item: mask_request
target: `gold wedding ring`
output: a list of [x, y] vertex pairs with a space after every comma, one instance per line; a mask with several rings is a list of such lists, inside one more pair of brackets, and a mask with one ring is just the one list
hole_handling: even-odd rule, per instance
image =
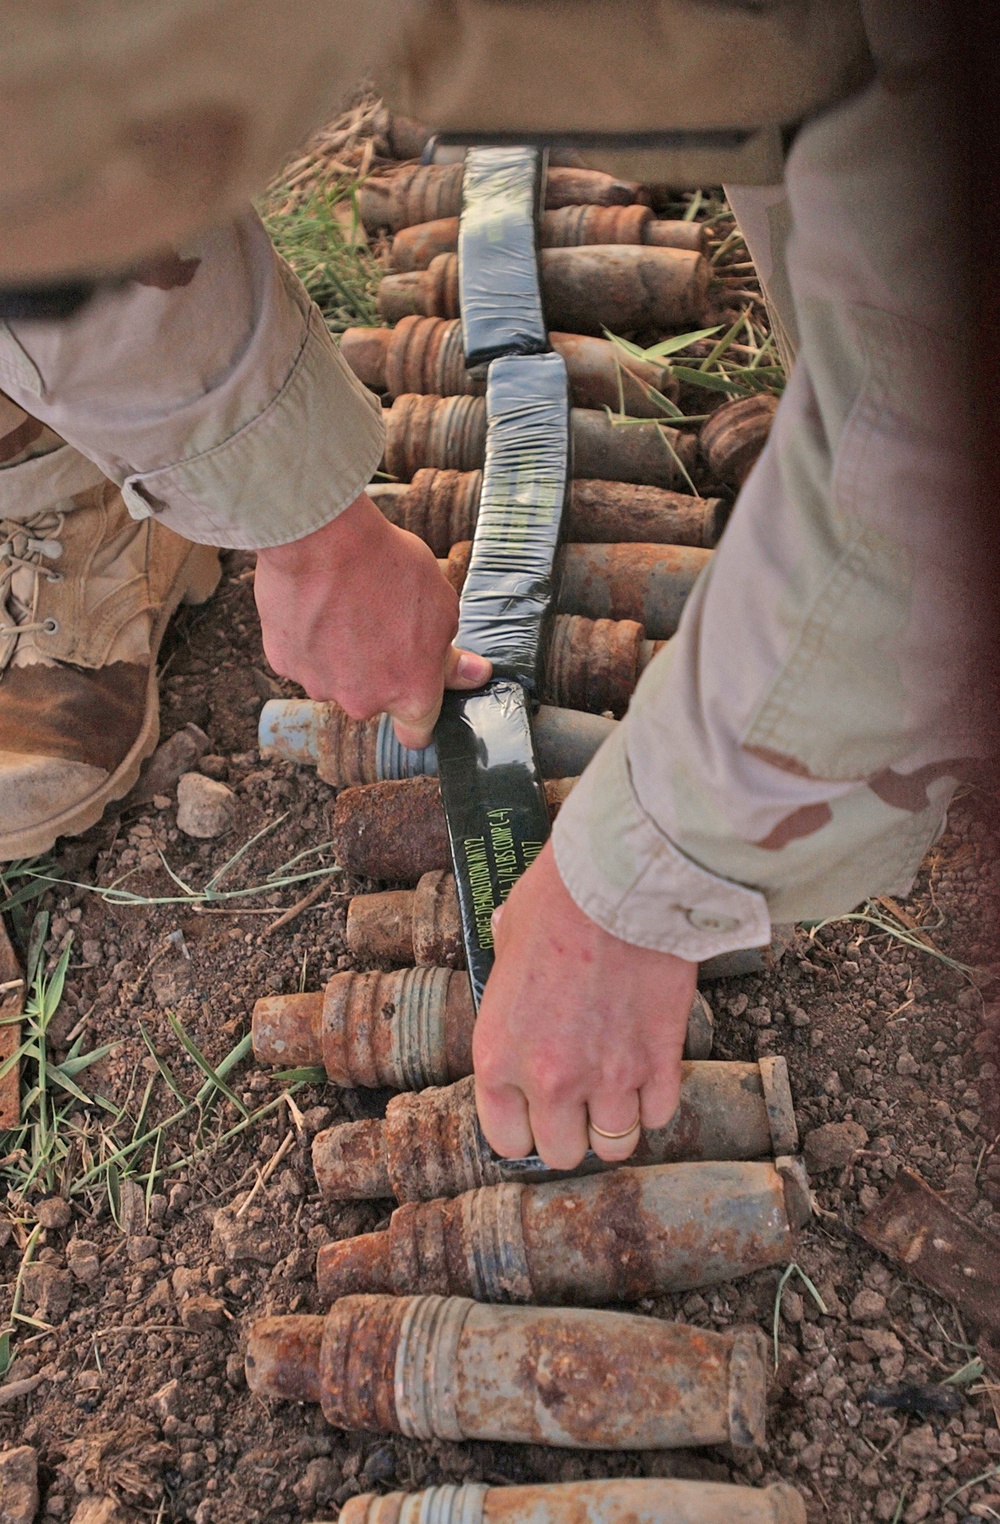
[[595, 1124], [592, 1120], [588, 1119], [589, 1130], [601, 1137], [610, 1140], [618, 1140], [627, 1137], [640, 1128], [641, 1118], [641, 1110], [636, 1113], [635, 1119], [629, 1127], [621, 1131], [606, 1131]]

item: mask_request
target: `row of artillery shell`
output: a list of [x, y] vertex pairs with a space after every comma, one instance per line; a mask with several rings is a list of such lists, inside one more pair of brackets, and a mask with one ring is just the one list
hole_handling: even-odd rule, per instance
[[509, 1182], [464, 1193], [455, 1198], [401, 1205], [393, 1212], [387, 1229], [323, 1245], [317, 1259], [318, 1289], [326, 1302], [357, 1293], [459, 1295], [493, 1303], [593, 1306], [622, 1303], [719, 1284], [794, 1258], [795, 1232], [811, 1215], [808, 1182], [801, 1160], [782, 1158], [772, 1162], [696, 1162], [620, 1168], [581, 1179], [534, 1185]]
[[[707, 247], [706, 229], [702, 223], [658, 219], [650, 207], [634, 204], [630, 206], [573, 205], [543, 213], [539, 228], [541, 248], [575, 247], [585, 245], [644, 245], [678, 249], [705, 254]], [[457, 251], [460, 219], [456, 216], [442, 218], [401, 229], [393, 239], [388, 259], [388, 268], [394, 273], [404, 273], [426, 269], [436, 256]]]
[[[577, 478], [636, 483], [676, 490], [685, 483], [684, 474], [694, 466], [697, 449], [696, 438], [656, 422], [639, 422], [620, 428], [604, 410], [573, 407], [570, 416], [573, 476]], [[486, 402], [484, 397], [403, 394], [385, 412], [386, 439], [383, 467], [396, 480], [409, 482], [421, 468], [432, 467], [469, 471], [483, 468], [487, 425]]]
[[[451, 866], [449, 838], [437, 777], [419, 777], [405, 780], [381, 782], [341, 790], [330, 816], [330, 833], [337, 862], [346, 872], [367, 878], [414, 886], [424, 873]], [[553, 819], [576, 779], [547, 779], [544, 786], [550, 815]]]
[[[643, 330], [661, 331], [696, 326], [705, 320], [712, 269], [705, 257], [691, 250], [618, 244], [542, 249], [539, 255], [540, 288], [548, 328], [575, 334], [628, 333]], [[461, 315], [458, 254], [437, 254], [426, 269], [385, 276], [379, 284], [376, 303], [380, 316], [390, 325], [410, 315], [453, 320]]]
[[[341, 1085], [415, 1090], [448, 1083], [472, 1073], [472, 1041], [475, 1013], [469, 980], [463, 971], [423, 965], [389, 972], [346, 972], [334, 975], [322, 992], [263, 997], [255, 1003], [252, 1023], [253, 1049], [258, 1061], [282, 1067], [323, 1065], [331, 1082]], [[689, 1018], [685, 1057], [703, 1059], [712, 1053], [713, 1015], [703, 995], [696, 993]]]
[[[341, 337], [341, 353], [356, 376], [371, 390], [390, 399], [408, 393], [447, 395], [483, 395], [486, 387], [486, 368], [466, 369], [460, 320], [406, 315], [392, 328], [348, 328]], [[573, 405], [585, 408], [608, 408], [638, 417], [662, 418], [665, 413], [657, 394], [676, 401], [679, 388], [668, 367], [633, 357], [609, 340], [572, 333], [553, 332], [548, 335], [553, 349], [565, 359]]]
[[[467, 966], [454, 878], [450, 872], [438, 870], [424, 875], [413, 890], [393, 890], [353, 897], [348, 905], [346, 939], [351, 954], [362, 961], [409, 965], [446, 966], [457, 970]], [[784, 952], [785, 928], [777, 928], [772, 947], [747, 949], [706, 960], [699, 967], [699, 981], [709, 982], [717, 978], [771, 971]], [[691, 1051], [687, 1057], [708, 1056]]]
[[[358, 207], [362, 223], [370, 233], [383, 229], [396, 232], [405, 227], [444, 218], [457, 218], [461, 210], [464, 164], [456, 163], [448, 165], [405, 165], [384, 176], [372, 176], [358, 188]], [[649, 202], [642, 186], [599, 172], [568, 167], [550, 167], [546, 175], [545, 206], [548, 210], [585, 204], [609, 206]]]
[[[313, 1145], [313, 1167], [322, 1194], [334, 1200], [395, 1198], [401, 1202], [450, 1197], [484, 1186], [504, 1183], [504, 1166], [487, 1147], [478, 1123], [472, 1076], [451, 1085], [396, 1095], [389, 1101], [384, 1118], [339, 1124], [316, 1135]], [[684, 1061], [678, 1109], [665, 1128], [643, 1130], [630, 1163], [637, 1165], [701, 1161], [746, 1160], [792, 1155], [798, 1150], [798, 1134], [785, 1060], [773, 1057], [755, 1063]], [[595, 1172], [603, 1166], [590, 1155], [579, 1172]]]
[[493, 1487], [478, 1483], [447, 1484], [417, 1493], [362, 1494], [348, 1500], [340, 1511], [339, 1524], [807, 1524], [806, 1506], [794, 1488], [780, 1482], [759, 1490], [721, 1483], [660, 1478], [619, 1478], [561, 1483]]
[[[338, 704], [301, 699], [267, 701], [261, 713], [257, 737], [263, 755], [316, 766], [322, 780], [339, 787], [438, 774], [437, 754], [433, 744], [419, 751], [402, 748], [395, 740], [391, 722], [385, 714], [366, 721], [353, 721]], [[617, 724], [615, 720], [578, 709], [541, 704], [531, 717], [533, 744], [543, 778], [555, 779], [579, 775]], [[642, 641], [642, 653], [656, 643]]]
[[[557, 613], [581, 615], [592, 620], [630, 620], [642, 626], [647, 639], [665, 640], [676, 631], [685, 602], [698, 576], [710, 559], [713, 552], [692, 546], [628, 544], [567, 544], [556, 553], [553, 574], [555, 589], [554, 608]], [[448, 557], [438, 563], [457, 592], [462, 590], [468, 570], [472, 541], [463, 541], [451, 547]]]
[[[699, 498], [651, 486], [596, 480], [573, 480], [563, 518], [563, 538], [569, 542], [670, 544], [710, 549], [719, 541], [729, 511], [718, 498]], [[416, 471], [410, 484], [373, 483], [368, 492], [383, 514], [393, 523], [423, 539], [439, 558], [447, 555], [453, 544], [472, 538], [478, 518], [483, 472], [427, 468]]]
[[252, 1328], [246, 1355], [247, 1384], [258, 1395], [320, 1403], [327, 1422], [341, 1429], [392, 1432], [423, 1439], [512, 1441], [592, 1449], [654, 1449], [725, 1444], [744, 1457], [765, 1441], [766, 1343], [758, 1329], [718, 1333], [621, 1312], [483, 1305], [462, 1297], [358, 1295], [339, 1299], [324, 1318], [299, 1316], [263, 1319]]

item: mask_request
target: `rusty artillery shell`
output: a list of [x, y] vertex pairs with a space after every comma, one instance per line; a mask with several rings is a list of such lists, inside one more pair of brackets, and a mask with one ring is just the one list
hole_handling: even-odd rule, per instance
[[[543, 304], [548, 324], [555, 330], [598, 335], [609, 328], [615, 331], [662, 330], [699, 322], [705, 314], [711, 270], [704, 256], [690, 249], [624, 244], [590, 245], [541, 249], [539, 265]], [[384, 276], [377, 292], [377, 309], [385, 322], [391, 325], [410, 315], [451, 319], [460, 317], [458, 254], [437, 254], [426, 269]]]
[[[461, 162], [447, 165], [405, 165], [383, 176], [371, 177], [358, 188], [358, 202], [361, 219], [368, 232], [386, 229], [395, 232], [414, 224], [445, 218], [457, 218], [461, 208], [463, 166]], [[600, 205], [625, 205], [646, 199], [643, 187], [597, 171], [567, 167], [550, 166], [546, 175], [545, 204], [552, 209], [578, 203]]]
[[[334, 1200], [373, 1199], [395, 1195], [400, 1202], [425, 1201], [504, 1182], [503, 1165], [486, 1146], [477, 1122], [473, 1079], [469, 1077], [452, 1085], [393, 1097], [382, 1120], [339, 1124], [316, 1135], [312, 1152], [314, 1170], [322, 1194]], [[795, 1154], [798, 1135], [785, 1060], [773, 1058], [750, 1063], [684, 1061], [678, 1110], [665, 1128], [644, 1131], [629, 1164], [639, 1165], [711, 1160], [746, 1160]], [[605, 1167], [591, 1155], [577, 1173], [596, 1173]]]
[[700, 446], [714, 478], [737, 488], [742, 485], [766, 444], [779, 399], [769, 394], [758, 395], [726, 403], [712, 413], [700, 431]]
[[323, 1064], [332, 1083], [344, 1086], [387, 1087], [399, 1090], [418, 1090], [433, 1085], [445, 1085], [472, 1072], [471, 1042], [475, 1015], [468, 975], [443, 967], [418, 966], [389, 973], [346, 972], [333, 976], [322, 993], [264, 997], [255, 1003], [252, 1024], [254, 1055], [259, 1061], [282, 1066]]
[[361, 1292], [408, 1294], [419, 1291], [472, 1297], [478, 1301], [598, 1306], [714, 1285], [793, 1258], [794, 1231], [810, 1218], [809, 1184], [801, 1160], [782, 1158], [774, 1162], [702, 1162], [619, 1169], [573, 1181], [534, 1185], [511, 1183], [484, 1187], [455, 1198], [405, 1204], [393, 1213], [387, 1229], [328, 1244], [318, 1250], [317, 1277], [320, 1294], [328, 1300]]
[[722, 1483], [661, 1478], [617, 1478], [563, 1483], [490, 1487], [481, 1483], [445, 1484], [416, 1493], [360, 1494], [343, 1503], [338, 1524], [807, 1524], [807, 1510], [799, 1493], [786, 1483], [775, 1483], [761, 1490]]
[[[343, 789], [335, 802], [330, 819], [331, 837], [337, 861], [346, 872], [379, 880], [415, 884], [425, 872], [450, 867], [451, 859], [445, 818], [437, 777], [418, 777], [404, 780], [380, 782]], [[545, 781], [545, 791], [551, 817], [555, 819], [559, 806], [577, 780], [565, 778]]]
[[[618, 545], [596, 544], [568, 544], [558, 551], [554, 568], [557, 581], [555, 608], [562, 614], [574, 613], [595, 620], [634, 621], [642, 625], [645, 635], [655, 641], [665, 640], [676, 631], [684, 605], [696, 579], [713, 552], [688, 546], [626, 544]], [[456, 591], [462, 591], [469, 564], [472, 542], [460, 542], [451, 548], [448, 558], [440, 562], [442, 570]]]
[[414, 964], [463, 969], [466, 965], [460, 915], [454, 878], [446, 869], [423, 874], [414, 890], [389, 891], [353, 897], [348, 906], [346, 936], [347, 944], [353, 956], [405, 965]]
[[524, 1442], [592, 1449], [638, 1449], [727, 1444], [745, 1455], [765, 1441], [766, 1343], [758, 1328], [718, 1333], [632, 1314], [585, 1309], [487, 1306], [459, 1296], [356, 1296], [340, 1298], [323, 1319], [269, 1317], [254, 1324], [245, 1354], [248, 1386], [258, 1396], [308, 1401], [318, 1387], [324, 1418], [336, 1428], [400, 1433], [410, 1437]]
[[[437, 774], [437, 754], [433, 744], [417, 752], [399, 745], [391, 721], [385, 714], [366, 721], [355, 721], [336, 703], [297, 699], [268, 701], [261, 710], [257, 739], [262, 753], [316, 766], [320, 777], [337, 787]], [[615, 726], [615, 721], [598, 714], [541, 704], [531, 719], [535, 750], [543, 776], [553, 778], [575, 777], [580, 774]], [[657, 642], [642, 641], [638, 659], [644, 668]]]
[[[708, 245], [704, 225], [694, 222], [657, 220], [649, 207], [637, 205], [605, 208], [594, 206], [575, 205], [544, 213], [541, 222], [541, 247], [566, 247], [625, 244], [680, 248], [704, 254]], [[459, 223], [457, 216], [436, 220], [402, 229], [393, 238], [388, 264], [392, 273], [404, 273], [427, 268], [436, 255], [457, 251]]]
[[545, 661], [542, 697], [550, 703], [561, 707], [602, 714], [609, 712], [619, 719], [624, 715], [639, 677], [664, 642], [647, 639], [642, 625], [633, 620], [590, 619], [582, 616], [559, 615], [551, 621]]
[[[454, 879], [449, 872], [437, 871], [423, 875], [415, 890], [400, 890], [355, 896], [348, 905], [346, 936], [350, 951], [360, 959], [405, 965], [420, 964], [465, 968], [465, 959]], [[706, 960], [699, 968], [699, 979], [710, 980], [773, 970], [784, 950], [784, 943], [778, 939], [770, 948], [754, 948]], [[712, 1036], [710, 1025], [706, 1030], [703, 1048], [696, 1047], [692, 1025], [689, 1021], [687, 1058], [707, 1058], [711, 1050]]]
[[[447, 967], [419, 965], [389, 973], [351, 971], [334, 975], [323, 992], [264, 997], [255, 1002], [252, 1024], [254, 1054], [258, 1061], [278, 1066], [323, 1064], [331, 1081], [339, 1085], [416, 1091], [432, 1086], [443, 1086], [472, 1073], [472, 1037], [475, 1015], [468, 975]], [[692, 1003], [685, 1057], [708, 1058], [713, 1038], [713, 1013], [702, 995], [696, 992]], [[421, 897], [442, 901], [442, 875], [424, 875], [432, 882]]]
[[[365, 386], [392, 399], [403, 394], [482, 395], [485, 391], [485, 371], [480, 367], [470, 371], [466, 367], [459, 320], [411, 315], [400, 320], [395, 328], [348, 328], [341, 337], [341, 354]], [[605, 339], [553, 332], [549, 336], [552, 346], [566, 361], [573, 403], [578, 407], [623, 409], [629, 416], [663, 417], [663, 410], [649, 388], [674, 399], [679, 389], [668, 368], [632, 357]]]
[[[384, 469], [396, 480], [410, 482], [418, 470], [429, 467], [469, 471], [481, 468], [485, 458], [486, 405], [483, 397], [405, 394], [397, 398], [385, 414], [386, 434]], [[693, 466], [697, 447], [694, 437], [653, 421], [621, 427], [604, 410], [575, 408], [570, 411], [574, 477], [645, 484], [672, 489], [682, 483], [682, 470]]]
[[[720, 537], [730, 510], [717, 498], [696, 498], [658, 488], [612, 481], [574, 480], [564, 519], [565, 538], [572, 542], [673, 544], [712, 548]], [[438, 557], [445, 558], [455, 543], [472, 538], [477, 520], [483, 473], [426, 468], [416, 472], [411, 483], [372, 484], [367, 491], [389, 521], [417, 535], [427, 543]]]

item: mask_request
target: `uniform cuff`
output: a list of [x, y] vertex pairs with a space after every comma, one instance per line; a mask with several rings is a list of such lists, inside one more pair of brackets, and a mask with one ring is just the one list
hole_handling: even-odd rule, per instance
[[385, 440], [379, 401], [361, 385], [344, 362], [316, 307], [311, 308], [303, 343], [283, 387], [261, 413], [218, 445], [165, 468], [128, 475], [122, 485], [123, 496], [133, 518], [153, 516], [189, 540], [232, 549], [265, 549], [302, 538], [327, 524], [359, 497], [379, 466]]
[[552, 834], [557, 867], [569, 893], [586, 915], [620, 940], [695, 961], [742, 948], [767, 945], [771, 937], [771, 920], [763, 894], [707, 871], [679, 850], [642, 808], [632, 785], [627, 754], [627, 725], [622, 725], [602, 746], [561, 809]]

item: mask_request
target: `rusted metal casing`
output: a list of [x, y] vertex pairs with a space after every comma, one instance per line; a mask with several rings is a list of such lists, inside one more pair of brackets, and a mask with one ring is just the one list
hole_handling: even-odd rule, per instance
[[317, 1338], [303, 1339], [301, 1317], [294, 1320], [292, 1357], [285, 1357], [285, 1318], [267, 1318], [252, 1327], [246, 1354], [247, 1382], [256, 1396], [298, 1399], [318, 1386], [326, 1422], [340, 1429], [399, 1433], [413, 1438], [472, 1439], [543, 1444], [590, 1449], [653, 1449], [726, 1444], [745, 1457], [765, 1441], [766, 1342], [757, 1328], [718, 1333], [626, 1313], [584, 1309], [486, 1306], [462, 1297], [351, 1296], [340, 1299], [318, 1325], [320, 1356], [307, 1373], [297, 1362], [304, 1347], [311, 1355]]
[[417, 1493], [361, 1494], [346, 1501], [339, 1514], [339, 1524], [807, 1524], [807, 1510], [798, 1491], [781, 1482], [759, 1490], [721, 1483], [660, 1478], [616, 1478], [565, 1483], [491, 1487], [480, 1483], [446, 1484]]
[[[547, 323], [553, 329], [580, 334], [670, 329], [700, 322], [705, 316], [711, 269], [705, 257], [693, 250], [628, 244], [607, 244], [541, 249], [539, 259], [541, 290]], [[385, 276], [380, 283], [375, 304], [384, 321], [391, 325], [410, 315], [448, 319], [460, 317], [458, 254], [442, 253], [435, 256], [426, 269]]]
[[591, 619], [581, 616], [559, 615], [551, 621], [543, 674], [542, 697], [553, 705], [600, 714], [609, 713], [619, 720], [624, 715], [639, 677], [663, 643], [647, 639], [642, 625], [634, 620]]
[[[370, 389], [391, 398], [406, 394], [483, 395], [486, 381], [484, 368], [466, 369], [460, 322], [456, 319], [410, 316], [402, 318], [395, 328], [349, 328], [341, 335], [341, 354], [359, 379]], [[549, 336], [553, 348], [566, 362], [573, 405], [588, 408], [608, 407], [635, 416], [663, 418], [663, 409], [652, 390], [674, 400], [680, 388], [667, 367], [634, 358], [606, 339], [552, 331]]]
[[[673, 544], [712, 549], [720, 537], [730, 510], [717, 498], [697, 498], [659, 488], [611, 481], [577, 480], [571, 484], [570, 500], [564, 515], [565, 538], [572, 542]], [[454, 544], [472, 538], [477, 520], [482, 479], [482, 471], [465, 472], [427, 468], [417, 471], [411, 484], [374, 484], [367, 490], [382, 513], [393, 523], [423, 539], [438, 557], [445, 558]]]
[[[292, 699], [268, 701], [263, 707], [258, 726], [258, 742], [262, 754], [317, 766], [320, 777], [337, 787], [437, 774], [437, 754], [433, 744], [417, 752], [403, 747], [397, 742], [391, 719], [384, 715], [365, 721], [355, 721], [333, 702]], [[579, 775], [613, 729], [616, 721], [579, 710], [541, 704], [532, 718], [532, 733], [538, 762], [544, 776], [556, 778]], [[642, 666], [650, 659], [657, 642], [642, 641], [639, 659]], [[564, 623], [571, 616], [559, 616]]]
[[[386, 440], [383, 465], [387, 473], [399, 481], [411, 481], [418, 470], [429, 467], [467, 471], [481, 469], [485, 457], [486, 405], [483, 397], [404, 394], [385, 412]], [[694, 437], [651, 421], [619, 427], [605, 411], [571, 408], [574, 475], [578, 478], [630, 482], [675, 489], [683, 480], [680, 467], [693, 467], [697, 446]]]
[[[324, 1065], [330, 1080], [338, 1085], [413, 1090], [445, 1085], [472, 1073], [472, 1036], [475, 1016], [468, 976], [449, 968], [421, 964], [388, 973], [347, 971], [333, 976], [323, 992], [263, 997], [255, 1003], [252, 1022], [253, 1050], [258, 1061], [282, 1067]], [[706, 1059], [711, 1053], [714, 1031], [713, 1011], [697, 991], [692, 1000], [684, 1057]], [[424, 875], [435, 908], [441, 904], [441, 875]]]
[[[556, 593], [555, 606], [559, 614], [577, 614], [593, 620], [633, 621], [642, 626], [645, 636], [652, 640], [665, 640], [676, 631], [683, 608], [695, 581], [713, 552], [690, 546], [627, 544], [616, 545], [600, 544], [567, 544], [557, 554], [555, 564]], [[444, 574], [457, 592], [463, 588], [471, 554], [471, 541], [457, 543], [441, 563]]]
[[321, 994], [264, 997], [255, 1003], [252, 1024], [254, 1054], [258, 1061], [281, 1066], [322, 1064], [335, 1085], [413, 1090], [449, 1083], [472, 1072], [472, 1034], [475, 1015], [468, 975], [443, 967], [416, 966], [387, 973], [351, 971], [334, 975]]
[[[384, 782], [342, 789], [329, 817], [332, 842], [338, 863], [347, 872], [358, 876], [414, 885], [424, 873], [450, 866], [451, 859], [443, 807], [437, 777], [421, 777]], [[565, 778], [545, 781], [545, 790], [551, 818], [555, 816], [576, 780]]]
[[[372, 176], [358, 187], [358, 203], [361, 220], [369, 233], [383, 229], [396, 232], [405, 227], [442, 218], [457, 218], [461, 209], [463, 166], [461, 162], [447, 165], [405, 165], [384, 176]], [[625, 205], [647, 199], [643, 187], [597, 171], [567, 167], [550, 166], [546, 175], [545, 204], [552, 209], [579, 203], [602, 205]]]
[[[641, 244], [690, 250], [700, 254], [707, 253], [707, 238], [704, 225], [699, 223], [656, 219], [650, 208], [638, 205], [605, 208], [581, 205], [573, 205], [544, 213], [540, 222], [541, 246], [545, 248], [588, 245]], [[427, 268], [433, 258], [441, 254], [456, 252], [458, 244], [458, 216], [404, 228], [394, 236], [387, 266], [393, 273], [404, 273]]]
[[[382, 1120], [340, 1124], [316, 1135], [312, 1152], [314, 1170], [322, 1194], [335, 1200], [376, 1199], [395, 1195], [400, 1202], [432, 1200], [503, 1182], [502, 1166], [485, 1144], [477, 1121], [473, 1079], [469, 1077], [451, 1085], [393, 1097]], [[678, 1109], [665, 1128], [643, 1131], [629, 1163], [634, 1166], [704, 1160], [746, 1160], [795, 1154], [798, 1146], [798, 1134], [785, 1060], [777, 1057], [750, 1063], [684, 1061]], [[592, 1155], [576, 1174], [596, 1173], [605, 1167]]]
[[[346, 936], [349, 950], [360, 959], [407, 965], [412, 963], [465, 968], [458, 905], [453, 876], [445, 871], [426, 874], [414, 889], [355, 896], [348, 905]], [[711, 981], [716, 979], [772, 971], [786, 948], [785, 928], [775, 928], [778, 933], [770, 948], [748, 949], [706, 960], [699, 968], [699, 980]], [[708, 1057], [710, 1046], [701, 1052], [691, 1047], [685, 1056], [692, 1058]]]
[[701, 429], [700, 446], [714, 478], [736, 488], [741, 487], [767, 441], [779, 400], [772, 395], [762, 394], [726, 403], [712, 413]]
[[361, 1292], [408, 1294], [420, 1291], [471, 1297], [479, 1301], [592, 1306], [623, 1302], [715, 1285], [794, 1258], [794, 1233], [810, 1216], [809, 1184], [801, 1160], [784, 1157], [774, 1162], [700, 1162], [620, 1169], [578, 1180], [538, 1185], [500, 1184], [446, 1199], [402, 1205], [393, 1213], [387, 1230], [323, 1245], [316, 1260], [320, 1295], [329, 1300]]

